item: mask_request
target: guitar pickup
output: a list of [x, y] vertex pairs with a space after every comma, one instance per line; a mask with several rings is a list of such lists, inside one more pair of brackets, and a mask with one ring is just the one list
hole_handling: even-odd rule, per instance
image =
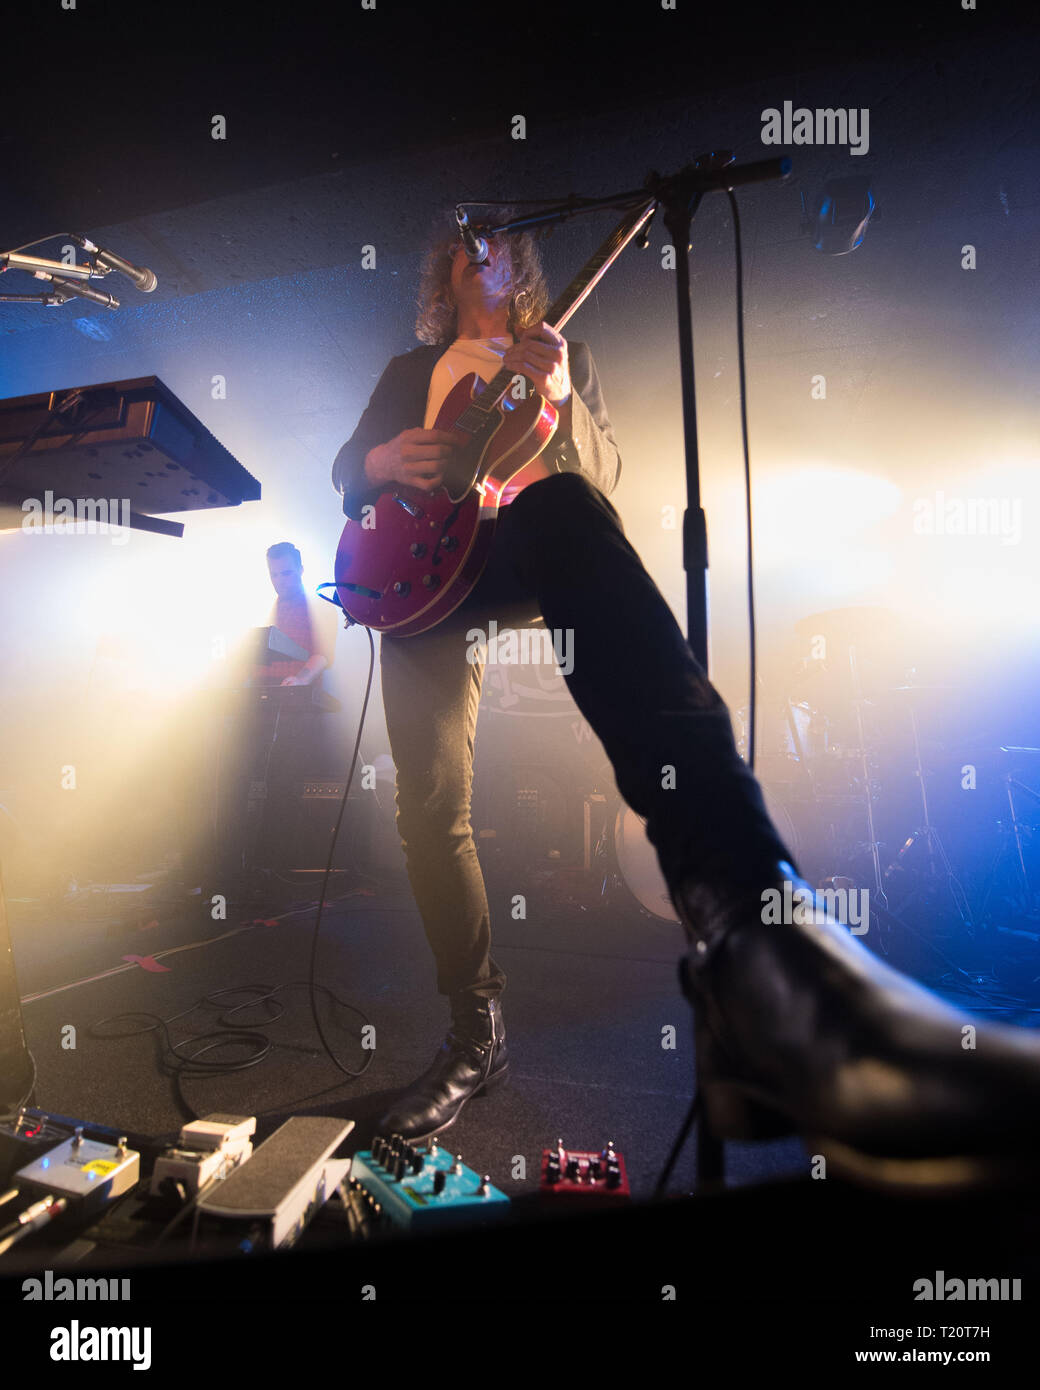
[[412, 517], [418, 519], [424, 515], [423, 510], [413, 503], [398, 495], [395, 495], [394, 501], [405, 510]]

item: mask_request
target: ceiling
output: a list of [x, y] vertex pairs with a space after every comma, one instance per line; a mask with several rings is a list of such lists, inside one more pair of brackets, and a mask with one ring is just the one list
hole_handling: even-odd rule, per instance
[[[331, 4], [300, 0], [274, 11], [234, 0], [218, 5], [190, 0], [148, 10], [136, 0], [109, 0], [102, 5], [32, 7], [6, 26], [5, 83], [0, 96], [0, 151], [5, 183], [0, 243], [9, 248], [53, 231], [118, 224], [165, 209], [390, 157], [474, 140], [506, 128], [516, 112], [548, 123], [592, 112], [643, 107], [663, 97], [718, 89], [775, 71], [798, 73], [854, 57], [866, 61], [940, 50], [944, 43], [1013, 22], [993, 3], [980, 15], [937, 0], [870, 9], [802, 3], [765, 11], [677, 3], [673, 11], [648, 0], [624, 8], [595, 2], [460, 6], [404, 5], [388, 0]], [[210, 138], [213, 114], [227, 117], [227, 140]]]

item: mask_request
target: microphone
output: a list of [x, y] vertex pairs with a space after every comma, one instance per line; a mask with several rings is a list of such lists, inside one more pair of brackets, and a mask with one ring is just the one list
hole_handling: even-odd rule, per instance
[[151, 269], [138, 267], [112, 252], [100, 248], [88, 239], [70, 233], [71, 239], [84, 250], [95, 255], [96, 261], [111, 270], [116, 270], [129, 278], [140, 291], [150, 294], [157, 286], [157, 277]]
[[0, 257], [0, 269], [22, 270], [41, 278], [55, 274], [84, 280], [89, 279], [92, 272], [90, 267], [85, 264], [70, 265], [35, 256], [28, 256], [12, 252], [1, 252]]
[[489, 258], [488, 244], [486, 240], [476, 235], [469, 222], [467, 214], [460, 209], [456, 209], [456, 217], [461, 241], [468, 259], [472, 264], [485, 264]]
[[96, 290], [83, 283], [69, 280], [61, 277], [51, 275], [46, 278], [49, 278], [52, 285], [66, 296], [73, 295], [100, 304], [105, 307], [114, 310], [120, 308], [120, 302], [109, 293]]

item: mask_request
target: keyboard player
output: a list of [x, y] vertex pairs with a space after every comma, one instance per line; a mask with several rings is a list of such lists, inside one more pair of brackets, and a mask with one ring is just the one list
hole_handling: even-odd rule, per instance
[[275, 661], [254, 668], [252, 684], [299, 686], [313, 684], [333, 663], [338, 625], [336, 608], [310, 596], [304, 591], [302, 557], [298, 548], [287, 540], [271, 546], [267, 552], [268, 572], [277, 597], [268, 622], [309, 654], [306, 661]]

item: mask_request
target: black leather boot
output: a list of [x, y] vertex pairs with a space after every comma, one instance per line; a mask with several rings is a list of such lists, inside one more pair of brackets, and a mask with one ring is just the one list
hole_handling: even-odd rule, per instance
[[376, 1132], [386, 1135], [400, 1134], [403, 1139], [415, 1142], [440, 1133], [454, 1123], [463, 1107], [470, 1099], [484, 1094], [507, 1079], [508, 1065], [500, 1001], [467, 994], [452, 997], [452, 1025], [433, 1064], [379, 1122]]
[[[780, 863], [771, 876], [752, 878], [740, 889], [691, 882], [673, 895], [693, 946], [679, 968], [684, 991], [694, 1007], [698, 1081], [703, 1120], [716, 1140], [766, 1138], [796, 1133], [827, 1160], [827, 1171], [870, 1184], [903, 1190], [944, 1190], [1040, 1178], [1040, 1036], [1024, 1028], [984, 1023], [889, 968], [824, 911], [790, 864]], [[787, 879], [804, 905], [791, 922], [764, 923], [763, 889], [783, 889]]]

